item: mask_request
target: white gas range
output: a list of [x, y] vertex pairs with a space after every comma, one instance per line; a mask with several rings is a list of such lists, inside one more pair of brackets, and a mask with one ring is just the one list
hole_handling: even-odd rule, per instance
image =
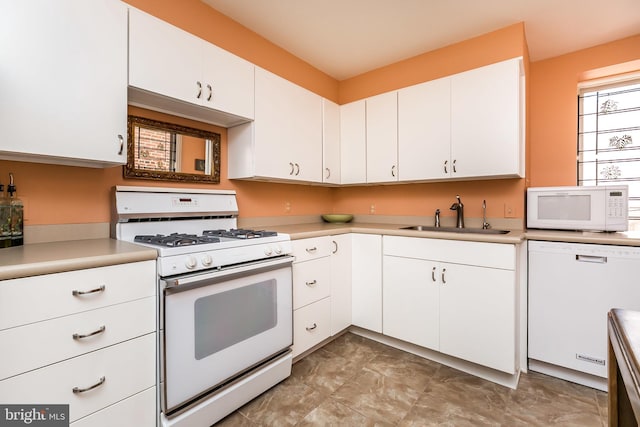
[[292, 318], [292, 246], [288, 235], [265, 230], [245, 230], [237, 228], [238, 210], [235, 191], [116, 186], [114, 197], [114, 219], [112, 235], [117, 239], [155, 248], [158, 252], [158, 318], [159, 384], [161, 408], [160, 421], [163, 426], [182, 426], [211, 425], [291, 374]]

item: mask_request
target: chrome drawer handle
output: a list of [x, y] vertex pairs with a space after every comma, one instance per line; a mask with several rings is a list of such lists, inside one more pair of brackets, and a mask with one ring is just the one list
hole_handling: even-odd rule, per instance
[[77, 340], [87, 338], [101, 333], [105, 331], [106, 330], [106, 326], [104, 325], [102, 326], [101, 326], [96, 330], [92, 332], [85, 334], [81, 334], [75, 333], [72, 335], [73, 339]]
[[99, 287], [91, 290], [85, 291], [73, 290], [72, 293], [73, 296], [80, 296], [95, 293], [101, 292], [105, 291], [105, 285], [103, 285]]
[[309, 254], [310, 253], [317, 251], [317, 247], [313, 247], [311, 248], [306, 248], [306, 250]]
[[607, 257], [601, 256], [581, 255], [576, 255], [576, 261], [580, 262], [601, 263], [607, 263]]
[[310, 287], [315, 285], [316, 283], [317, 285], [317, 280], [313, 279], [315, 280], [313, 280], [310, 282], [306, 282], [306, 285]]
[[309, 327], [306, 327], [307, 332], [308, 331], [312, 331], [316, 329], [317, 328], [317, 324], [315, 323], [314, 322], [313, 326]]
[[74, 387], [73, 390], [72, 388], [73, 393], [77, 394], [87, 392], [96, 388], [100, 386], [105, 383], [106, 379], [106, 377], [102, 376], [97, 383], [85, 388]]

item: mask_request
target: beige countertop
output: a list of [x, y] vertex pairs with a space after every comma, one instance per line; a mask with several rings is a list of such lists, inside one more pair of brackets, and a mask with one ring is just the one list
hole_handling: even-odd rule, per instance
[[299, 224], [269, 226], [265, 228], [291, 235], [291, 240], [348, 233], [376, 234], [453, 240], [516, 244], [529, 240], [536, 240], [629, 246], [640, 246], [640, 232], [620, 232], [612, 233], [592, 232], [520, 229], [512, 229], [506, 234], [457, 233], [453, 232], [404, 230], [401, 228], [412, 224], [366, 223], [354, 222], [339, 224], [333, 224], [321, 222]]
[[157, 254], [156, 250], [125, 242], [107, 238], [95, 239], [30, 244], [0, 250], [0, 280], [4, 280], [23, 277], [113, 265], [118, 264], [157, 259]]

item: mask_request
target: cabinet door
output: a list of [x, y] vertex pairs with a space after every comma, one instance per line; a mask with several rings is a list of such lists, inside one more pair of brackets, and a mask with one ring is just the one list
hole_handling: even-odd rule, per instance
[[366, 177], [368, 183], [389, 182], [398, 181], [398, 164], [397, 160], [398, 152], [398, 121], [397, 92], [393, 91], [366, 99]]
[[330, 299], [332, 298], [328, 297], [321, 300], [295, 310], [293, 314], [293, 357], [295, 357], [324, 340], [330, 337]]
[[205, 106], [239, 116], [254, 119], [254, 74], [255, 66], [249, 62], [226, 51], [212, 44], [202, 41], [203, 51], [202, 50], [203, 59], [202, 83], [204, 86], [202, 100]]
[[255, 163], [256, 175], [260, 176], [302, 181], [321, 182], [322, 162], [322, 105], [320, 97], [278, 76], [256, 67], [255, 96]]
[[451, 99], [451, 78], [444, 78], [401, 89], [398, 94], [398, 145], [399, 181], [408, 181], [449, 178], [451, 172], [450, 127], [451, 115], [450, 111]]
[[417, 259], [391, 256], [383, 256], [383, 334], [438, 351], [439, 346], [439, 277], [440, 271], [436, 262]]
[[323, 183], [340, 184], [341, 180], [340, 166], [341, 162], [340, 155], [340, 106], [328, 100], [323, 99]]
[[202, 74], [204, 41], [184, 31], [150, 15], [135, 9], [130, 9], [129, 14], [129, 85], [141, 89], [191, 103], [202, 104], [203, 100], [207, 94]]
[[4, 3], [0, 17], [0, 64], [2, 64], [0, 83], [0, 128], [2, 129], [1, 158], [76, 165], [107, 166], [126, 163], [127, 84], [127, 8], [120, 1], [104, 0], [91, 1], [75, 0], [46, 1], [26, 0]]
[[352, 241], [351, 234], [344, 234], [331, 237], [332, 248], [331, 259], [331, 334], [334, 335], [339, 332], [350, 326], [352, 322]]
[[340, 105], [340, 108], [341, 176], [341, 184], [357, 184], [366, 182], [366, 139], [365, 116], [365, 101], [361, 100], [347, 104]]
[[485, 366], [512, 374], [515, 372], [515, 304], [515, 271], [455, 264], [442, 263], [442, 284], [440, 290], [440, 351], [447, 354]]
[[352, 321], [353, 325], [381, 333], [382, 329], [382, 235], [352, 234]]
[[514, 176], [522, 176], [522, 143], [521, 132], [520, 59], [512, 59], [452, 76], [451, 130], [452, 148], [452, 162], [456, 162], [453, 177]]

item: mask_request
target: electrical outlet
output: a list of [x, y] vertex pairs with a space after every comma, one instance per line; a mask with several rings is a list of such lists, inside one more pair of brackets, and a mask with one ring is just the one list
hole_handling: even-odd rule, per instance
[[515, 208], [509, 203], [505, 203], [504, 206], [504, 217], [507, 218], [514, 218], [516, 215]]
[[284, 209], [286, 213], [292, 212], [291, 211], [291, 203], [288, 201], [286, 202], [285, 203]]
[[370, 206], [370, 214], [375, 214], [375, 206], [376, 205], [372, 204]]

